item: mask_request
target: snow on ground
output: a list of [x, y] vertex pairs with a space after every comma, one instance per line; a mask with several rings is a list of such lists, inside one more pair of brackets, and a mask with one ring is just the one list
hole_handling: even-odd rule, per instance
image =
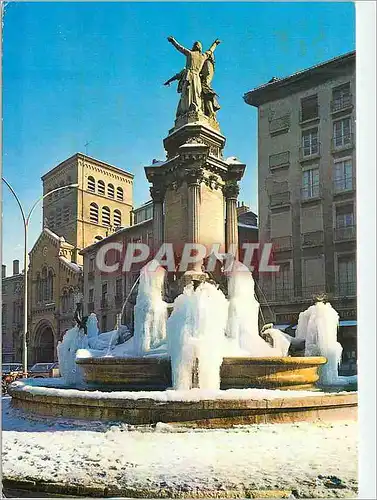
[[31, 478], [57, 482], [67, 482], [88, 486], [103, 486], [152, 491], [156, 488], [167, 490], [170, 495], [185, 492], [200, 492], [253, 489], [295, 489], [302, 498], [354, 497], [357, 485], [357, 425], [353, 421], [330, 424], [277, 424], [241, 426], [231, 430], [197, 430], [178, 428], [165, 424], [158, 424], [154, 427], [138, 428], [121, 423], [90, 422], [34, 417], [11, 407], [9, 398], [3, 398], [3, 477], [24, 479]]

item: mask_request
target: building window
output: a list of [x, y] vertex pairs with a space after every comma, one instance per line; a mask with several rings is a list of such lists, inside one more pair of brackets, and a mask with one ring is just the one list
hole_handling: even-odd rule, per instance
[[61, 208], [57, 208], [56, 211], [56, 225], [59, 226], [61, 225], [62, 221], [62, 210]]
[[105, 206], [102, 209], [102, 224], [108, 226], [110, 226], [110, 211], [109, 207]]
[[94, 288], [90, 288], [89, 291], [89, 303], [93, 303], [94, 301]]
[[335, 112], [348, 107], [352, 104], [352, 101], [350, 89], [350, 83], [348, 83], [340, 86], [334, 89], [332, 93], [332, 99], [331, 108], [333, 112]]
[[91, 203], [90, 205], [90, 209], [89, 214], [90, 222], [97, 224], [98, 224], [98, 210], [99, 212], [98, 205], [95, 203]]
[[100, 180], [98, 182], [98, 194], [103, 195], [105, 195], [105, 185], [104, 181]]
[[276, 299], [284, 299], [288, 298], [291, 290], [290, 273], [290, 263], [284, 263], [279, 265], [279, 270], [275, 276], [275, 295]]
[[354, 255], [348, 255], [346, 256], [342, 256], [338, 258], [338, 295], [342, 296], [356, 295], [356, 261]]
[[110, 198], [114, 198], [114, 194], [115, 190], [114, 189], [114, 185], [112, 184], [108, 184], [108, 197]]
[[334, 163], [334, 192], [340, 192], [353, 189], [353, 181], [352, 162], [351, 158], [346, 160], [342, 160]]
[[107, 283], [103, 283], [102, 286], [101, 293], [101, 297], [102, 301], [105, 301], [107, 298]]
[[64, 223], [65, 223], [69, 222], [70, 216], [70, 208], [68, 207], [64, 207], [63, 214], [63, 219]]
[[123, 201], [123, 189], [120, 187], [118, 187], [117, 190], [117, 200], [122, 201]]
[[306, 157], [319, 154], [318, 130], [318, 128], [314, 128], [309, 130], [302, 132], [302, 157]]
[[103, 315], [101, 319], [101, 332], [103, 333], [107, 331], [107, 316], [105, 315]]
[[117, 227], [121, 226], [121, 213], [118, 209], [114, 210], [114, 226]]
[[6, 304], [2, 304], [2, 334], [4, 335], [6, 332], [7, 314], [7, 306]]
[[120, 278], [116, 280], [116, 289], [115, 293], [116, 297], [121, 298], [123, 297], [123, 282], [122, 278]]
[[319, 171], [319, 168], [309, 169], [302, 172], [302, 199], [307, 199], [314, 198], [319, 196]]
[[42, 301], [46, 301], [47, 299], [47, 268], [43, 268], [42, 271], [42, 278], [41, 282], [42, 292]]
[[350, 118], [346, 118], [341, 120], [335, 121], [333, 125], [333, 140], [335, 148], [339, 148], [344, 147], [351, 144], [351, 122]]
[[88, 191], [93, 192], [95, 192], [95, 181], [94, 177], [90, 176], [89, 175], [87, 182], [87, 187]]
[[91, 256], [89, 260], [89, 272], [93, 272], [95, 269], [95, 257], [93, 256]]
[[301, 121], [305, 121], [318, 118], [319, 115], [318, 110], [319, 112], [318, 103], [318, 99], [317, 95], [313, 95], [313, 96], [308, 97], [301, 100]]
[[335, 237], [336, 241], [342, 241], [346, 240], [355, 239], [356, 235], [355, 217], [353, 204], [348, 204], [346, 205], [340, 205], [336, 207], [336, 212], [335, 225], [336, 223], [335, 232]]
[[49, 301], [53, 300], [53, 273], [51, 269], [48, 273], [47, 280], [46, 292], [47, 300]]

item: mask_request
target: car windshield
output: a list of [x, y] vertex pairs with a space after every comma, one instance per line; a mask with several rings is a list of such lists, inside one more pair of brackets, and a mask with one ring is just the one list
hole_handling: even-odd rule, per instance
[[32, 367], [30, 371], [47, 371], [52, 367], [52, 363], [37, 363]]
[[5, 372], [21, 370], [22, 368], [22, 366], [20, 364], [16, 363], [7, 363], [2, 365], [2, 371]]

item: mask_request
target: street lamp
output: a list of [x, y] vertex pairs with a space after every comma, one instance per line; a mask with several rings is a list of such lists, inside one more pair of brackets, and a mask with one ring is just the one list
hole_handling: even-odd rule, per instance
[[2, 177], [2, 180], [7, 186], [15, 198], [20, 209], [24, 226], [24, 278], [23, 309], [24, 314], [23, 329], [23, 347], [22, 351], [23, 357], [23, 368], [24, 376], [27, 376], [27, 338], [28, 292], [27, 269], [28, 271], [28, 231], [30, 218], [38, 204], [51, 194], [64, 189], [78, 187], [78, 184], [72, 184], [56, 188], [42, 195], [32, 206], [27, 215], [17, 195], [11, 185]]

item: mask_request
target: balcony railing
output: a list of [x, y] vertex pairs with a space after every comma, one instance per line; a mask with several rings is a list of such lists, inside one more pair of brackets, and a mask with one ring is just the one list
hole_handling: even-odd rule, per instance
[[305, 200], [309, 200], [314, 198], [318, 198], [320, 195], [320, 185], [318, 184], [311, 184], [307, 186], [306, 186], [301, 189], [301, 199], [305, 201]]
[[308, 232], [301, 235], [302, 245], [304, 247], [308, 247], [319, 246], [323, 244], [324, 240], [324, 232], [322, 230], [318, 231]]
[[342, 241], [355, 240], [356, 238], [356, 226], [354, 225], [350, 225], [348, 226], [340, 227], [334, 229], [334, 241]]
[[346, 94], [331, 101], [331, 112], [334, 113], [353, 107], [352, 98], [352, 94]]
[[332, 151], [336, 151], [340, 150], [347, 149], [354, 146], [354, 135], [351, 133], [347, 133], [349, 134], [344, 134], [332, 137]]
[[356, 284], [356, 282], [345, 282], [341, 283], [336, 284], [336, 291], [335, 289], [336, 296], [341, 297], [351, 297], [356, 296], [357, 289]]
[[355, 183], [356, 185], [355, 179], [354, 177], [348, 176], [349, 177], [344, 177], [336, 179], [333, 180], [333, 190], [335, 194], [341, 193], [345, 191], [351, 191], [355, 189]]
[[281, 237], [271, 238], [272, 248], [274, 252], [276, 252], [288, 250], [292, 249], [292, 236], [283, 236], [285, 237]]
[[290, 203], [290, 192], [288, 191], [283, 191], [285, 192], [271, 194], [270, 197], [270, 207], [275, 207], [283, 205], [286, 205]]
[[324, 294], [331, 297], [354, 297], [356, 294], [356, 282], [339, 283], [333, 290], [326, 290], [326, 284], [320, 284], [307, 286], [303, 286], [299, 289], [294, 289], [293, 285], [288, 283], [283, 286], [277, 286], [273, 288], [262, 289], [262, 292], [258, 293], [259, 300], [262, 305], [269, 304], [276, 302], [290, 303], [301, 302], [311, 302], [318, 296]]
[[306, 146], [301, 146], [299, 149], [299, 157], [300, 161], [304, 161], [310, 159], [316, 158], [320, 156], [320, 150], [321, 150], [319, 141], [317, 143]]

